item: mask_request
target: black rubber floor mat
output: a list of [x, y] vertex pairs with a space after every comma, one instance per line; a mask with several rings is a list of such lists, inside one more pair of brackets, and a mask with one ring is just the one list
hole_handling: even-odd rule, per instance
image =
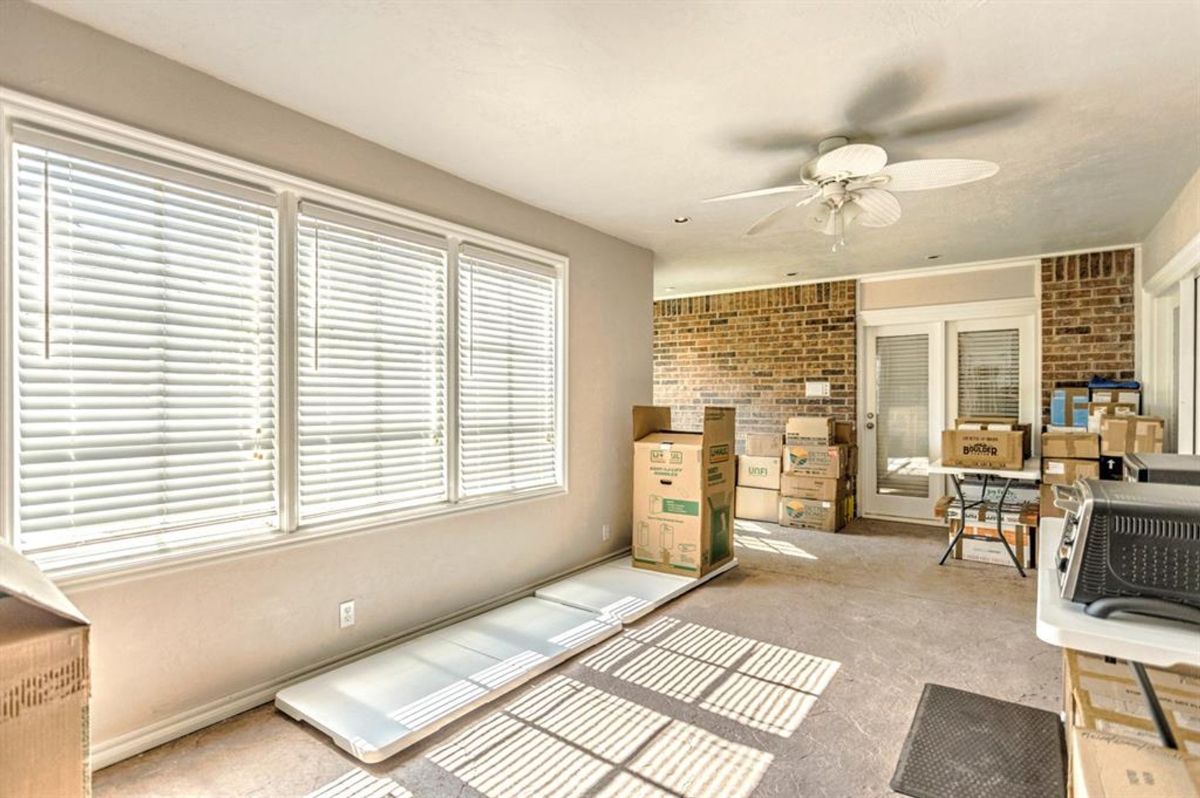
[[892, 790], [916, 798], [1063, 798], [1066, 793], [1066, 758], [1063, 728], [1058, 714], [935, 684], [926, 684], [891, 782]]

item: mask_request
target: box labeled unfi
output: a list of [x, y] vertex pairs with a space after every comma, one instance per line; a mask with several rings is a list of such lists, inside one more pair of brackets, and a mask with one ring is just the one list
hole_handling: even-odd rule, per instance
[[634, 567], [698, 577], [729, 560], [733, 554], [733, 525], [735, 498], [734, 408], [705, 407], [702, 432], [672, 431], [669, 407], [636, 406], [633, 411], [634, 459], [632, 529]]

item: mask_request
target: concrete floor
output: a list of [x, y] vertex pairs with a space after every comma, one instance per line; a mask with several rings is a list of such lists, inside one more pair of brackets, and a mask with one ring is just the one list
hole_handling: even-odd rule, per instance
[[320, 790], [326, 795], [515, 798], [624, 795], [741, 798], [745, 796], [884, 796], [923, 683], [936, 682], [1056, 711], [1060, 704], [1060, 651], [1035, 639], [1035, 582], [1006, 567], [958, 562], [936, 566], [945, 537], [938, 528], [860, 520], [838, 535], [739, 522], [738, 568], [645, 618], [631, 629], [378, 766], [362, 766], [315, 732], [266, 705], [96, 773], [95, 796], [293, 796]]

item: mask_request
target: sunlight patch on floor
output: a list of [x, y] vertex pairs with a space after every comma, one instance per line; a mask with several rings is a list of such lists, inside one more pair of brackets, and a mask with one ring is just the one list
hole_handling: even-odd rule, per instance
[[413, 798], [413, 794], [388, 777], [377, 777], [362, 769], [355, 768], [307, 795], [306, 798]]
[[838, 662], [667, 616], [629, 630], [581, 661], [583, 665], [627, 682], [736, 721], [748, 727], [788, 738], [800, 725], [838, 670]]
[[789, 541], [782, 539], [770, 539], [744, 534], [740, 534], [735, 537], [735, 547], [751, 551], [779, 554], [790, 557], [813, 560], [818, 560], [816, 556], [808, 552]]
[[489, 798], [516, 798], [534, 795], [547, 798], [573, 798], [584, 795], [659, 798], [745, 798], [754, 790], [772, 761], [772, 755], [722, 738], [703, 729], [565, 676], [555, 676], [429, 753], [426, 758]]

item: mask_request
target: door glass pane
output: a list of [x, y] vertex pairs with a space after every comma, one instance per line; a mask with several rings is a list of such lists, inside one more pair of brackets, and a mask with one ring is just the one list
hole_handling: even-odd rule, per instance
[[896, 336], [879, 336], [876, 340], [876, 406], [877, 410], [876, 489], [880, 495], [929, 498], [928, 466], [929, 460], [929, 336], [925, 334]]
[[959, 332], [957, 336], [958, 364], [958, 415], [963, 416], [1003, 416], [1020, 417], [1020, 363], [1019, 330], [1015, 329]]

